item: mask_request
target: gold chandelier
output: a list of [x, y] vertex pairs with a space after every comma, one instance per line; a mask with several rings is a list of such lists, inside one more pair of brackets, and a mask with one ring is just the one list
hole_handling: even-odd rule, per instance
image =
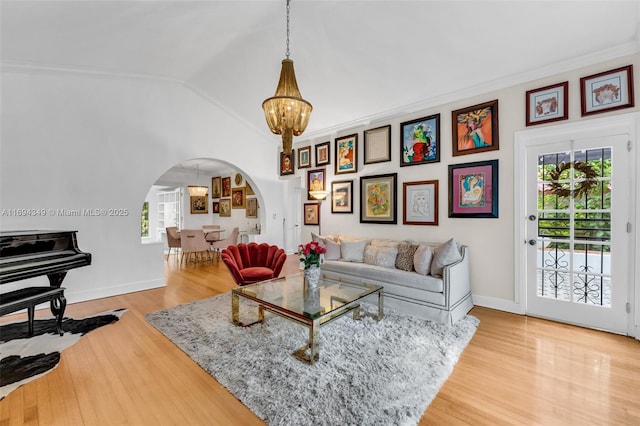
[[282, 67], [279, 82], [274, 96], [265, 100], [262, 105], [269, 128], [274, 134], [282, 135], [283, 147], [284, 153], [288, 154], [292, 152], [293, 136], [298, 136], [303, 133], [307, 126], [313, 106], [307, 101], [303, 99], [297, 85], [293, 63], [289, 58], [289, 26], [290, 0], [287, 0], [286, 5], [287, 20], [286, 21], [286, 58], [282, 60]]

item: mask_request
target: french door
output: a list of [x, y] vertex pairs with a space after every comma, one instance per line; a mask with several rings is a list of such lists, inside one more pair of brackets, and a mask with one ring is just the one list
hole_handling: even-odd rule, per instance
[[631, 238], [629, 228], [631, 213], [630, 204], [634, 194], [629, 193], [632, 184], [629, 135], [611, 134], [594, 137], [587, 136], [528, 145], [525, 149], [525, 177], [522, 181], [523, 199], [525, 214], [522, 218], [525, 237], [522, 258], [525, 262], [525, 309], [527, 314], [579, 325], [626, 334], [628, 323]]

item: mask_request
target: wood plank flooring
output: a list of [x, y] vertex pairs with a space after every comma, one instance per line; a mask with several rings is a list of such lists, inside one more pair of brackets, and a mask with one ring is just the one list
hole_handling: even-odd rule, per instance
[[[83, 337], [80, 342], [63, 352], [60, 365], [52, 372], [16, 390], [0, 402], [0, 426], [25, 425], [249, 425], [265, 424], [245, 407], [186, 355], [144, 320], [144, 314], [229, 291], [235, 286], [223, 263], [180, 266], [172, 256], [166, 263], [167, 287], [69, 305], [65, 313], [71, 316], [83, 316], [121, 307], [129, 309], [119, 323], [96, 330]], [[462, 355], [453, 372], [421, 419], [421, 425], [640, 425], [640, 343], [632, 338], [476, 307], [470, 312], [481, 320], [478, 331]], [[297, 255], [288, 258], [283, 274], [297, 272]], [[1, 323], [27, 316], [20, 314], [2, 317]], [[50, 316], [50, 311], [41, 309], [36, 316]]]

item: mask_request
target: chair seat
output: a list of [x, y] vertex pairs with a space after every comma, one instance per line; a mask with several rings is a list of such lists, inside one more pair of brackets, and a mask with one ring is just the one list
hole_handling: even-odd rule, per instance
[[273, 278], [273, 273], [274, 271], [269, 268], [265, 267], [248, 267], [240, 270], [244, 283], [247, 284], [267, 280]]

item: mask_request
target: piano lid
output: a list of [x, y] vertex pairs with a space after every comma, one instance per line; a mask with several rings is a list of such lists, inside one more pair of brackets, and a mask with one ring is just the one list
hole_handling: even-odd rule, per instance
[[67, 250], [80, 251], [77, 246], [76, 231], [20, 230], [18, 231], [0, 231], [0, 257], [4, 258], [7, 257], [20, 256], [30, 254]]

